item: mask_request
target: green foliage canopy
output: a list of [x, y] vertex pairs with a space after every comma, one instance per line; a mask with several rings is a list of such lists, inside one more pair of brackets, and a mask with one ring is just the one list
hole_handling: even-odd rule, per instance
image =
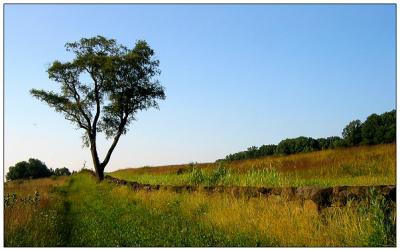
[[64, 167], [62, 168], [57, 168], [53, 171], [53, 175], [58, 176], [67, 176], [71, 175], [71, 173], [68, 168]]
[[46, 165], [41, 161], [37, 159], [31, 158], [27, 161], [29, 162], [23, 161], [19, 162], [15, 164], [16, 165], [10, 167], [6, 177], [7, 180], [14, 180], [21, 179], [36, 178], [49, 177], [52, 173], [51, 169], [48, 169]]
[[[84, 145], [90, 147], [94, 166], [100, 180], [104, 178], [104, 170], [121, 135], [126, 133], [131, 122], [135, 120], [135, 116], [138, 111], [148, 109], [152, 107], [159, 108], [156, 99], [165, 99], [164, 88], [155, 77], [160, 74], [159, 61], [153, 58], [154, 52], [145, 41], [139, 40], [132, 49], [116, 43], [115, 39], [110, 39], [100, 36], [89, 38], [83, 38], [76, 42], [66, 43], [66, 50], [72, 52], [75, 57], [69, 62], [54, 61], [47, 71], [50, 79], [60, 84], [60, 93], [35, 89], [30, 90], [32, 95], [64, 115], [65, 119], [73, 122], [80, 129], [84, 130], [83, 139]], [[112, 139], [112, 143], [103, 161], [100, 160], [97, 152], [96, 137], [99, 132], [105, 133], [106, 137]]]
[[360, 120], [353, 120], [355, 121], [351, 121], [343, 130], [342, 135], [344, 140], [348, 146], [353, 146], [357, 145], [361, 142], [362, 138], [361, 132], [362, 124]]

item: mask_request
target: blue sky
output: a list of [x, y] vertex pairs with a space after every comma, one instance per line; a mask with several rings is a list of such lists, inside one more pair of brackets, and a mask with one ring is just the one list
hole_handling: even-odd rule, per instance
[[[81, 132], [59, 114], [30, 96], [29, 89], [36, 88], [57, 90], [57, 84], [48, 79], [46, 69], [53, 60], [70, 60], [72, 55], [64, 50], [64, 43], [102, 34], [132, 48], [137, 39], [145, 39], [155, 51], [162, 71], [159, 79], [166, 89], [167, 100], [160, 102], [160, 109], [141, 112], [127, 134], [121, 138], [106, 171], [135, 166], [212, 161], [254, 145], [275, 144], [284, 138], [301, 136], [320, 137], [340, 135], [344, 126], [353, 119], [365, 119], [370, 113], [381, 113], [395, 108], [395, 17], [395, 5], [11, 5], [5, 6], [4, 32], [5, 78], [4, 88], [5, 98], [5, 168], [29, 157], [39, 158], [52, 168], [65, 166], [72, 170], [79, 170], [85, 161], [91, 167], [91, 157], [87, 148], [82, 148]], [[99, 143], [102, 157], [110, 143], [102, 138]]]

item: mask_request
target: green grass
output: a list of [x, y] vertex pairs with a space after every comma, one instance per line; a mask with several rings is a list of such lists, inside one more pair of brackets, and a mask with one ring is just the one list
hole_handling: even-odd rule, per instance
[[[5, 246], [131, 246], [135, 247], [142, 246], [293, 246], [396, 246], [394, 204], [371, 191], [371, 197], [358, 203], [349, 200], [345, 207], [330, 207], [317, 212], [313, 204], [299, 201], [288, 201], [278, 196], [247, 198], [224, 193], [207, 194], [203, 192], [179, 193], [163, 190], [149, 192], [143, 191], [134, 192], [126, 186], [119, 186], [105, 182], [98, 182], [86, 171], [67, 177], [9, 182], [5, 183], [5, 193], [4, 200]], [[188, 184], [204, 186], [269, 186], [273, 187], [314, 185], [323, 186], [350, 185], [376, 185], [395, 184], [396, 157], [394, 144], [324, 151], [281, 157], [272, 157], [219, 164], [206, 164], [120, 170], [110, 174], [115, 177], [144, 183], [168, 185], [181, 185]]]
[[[118, 195], [112, 192], [116, 187], [107, 183], [98, 184], [92, 177], [85, 175], [78, 175], [71, 178], [72, 182], [68, 189], [69, 193], [67, 202], [70, 206], [68, 216], [69, 223], [72, 227], [68, 239], [68, 246], [101, 246], [105, 247], [112, 246], [226, 246], [257, 245], [256, 240], [239, 233], [229, 238], [215, 228], [196, 222], [184, 217], [180, 213], [180, 205], [179, 200], [172, 201], [162, 213], [145, 207], [136, 199]], [[257, 244], [271, 245], [266, 238]]]
[[[389, 204], [377, 195], [373, 196], [371, 201], [366, 201], [355, 207], [350, 201], [347, 207], [331, 208], [319, 212], [298, 201], [287, 201], [278, 197], [256, 198], [235, 197], [228, 194], [220, 194], [208, 195], [202, 192], [188, 193], [176, 193], [168, 191], [133, 192], [126, 186], [118, 186], [105, 182], [98, 183], [93, 176], [86, 173], [79, 173], [72, 176], [62, 185], [48, 187], [48, 199], [45, 204], [41, 198], [38, 204], [16, 202], [10, 207], [6, 207], [5, 236], [6, 246], [94, 246], [98, 247], [121, 246], [145, 247], [152, 246], [292, 246], [395, 246], [395, 219], [388, 214]], [[6, 186], [6, 193], [18, 192], [22, 196], [20, 186], [24, 187], [25, 195], [36, 189], [35, 183], [24, 183]], [[214, 172], [214, 177], [223, 174], [224, 170]], [[24, 215], [29, 217], [16, 218]], [[30, 213], [26, 214], [26, 208]]]
[[273, 169], [258, 169], [249, 171], [244, 174], [233, 173], [230, 169], [221, 166], [212, 171], [206, 171], [195, 167], [189, 172], [181, 174], [177, 174], [169, 173], [161, 175], [145, 174], [126, 174], [117, 172], [109, 174], [114, 177], [126, 180], [139, 182], [145, 184], [176, 185], [200, 185], [209, 186], [216, 185], [231, 186], [235, 185], [244, 186], [281, 186], [283, 181], [278, 172]]
[[[119, 170], [108, 174], [111, 176], [122, 179], [146, 184], [175, 185], [183, 185], [187, 184], [207, 186], [212, 185], [237, 186], [264, 186], [271, 187], [315, 185], [324, 187], [346, 185], [395, 185], [396, 156], [394, 143], [389, 145], [366, 146], [342, 149], [321, 151], [280, 157], [268, 157], [251, 160], [227, 162], [204, 165], [187, 165], [163, 168], [163, 167]], [[179, 169], [185, 170], [179, 174]]]
[[301, 173], [282, 173], [272, 168], [258, 169], [250, 170], [244, 173], [236, 173], [227, 168], [227, 172], [217, 177], [213, 172], [209, 172], [199, 169], [194, 168], [191, 172], [178, 175], [169, 173], [160, 175], [146, 174], [134, 174], [114, 173], [108, 174], [114, 177], [129, 181], [133, 181], [144, 184], [161, 185], [195, 185], [210, 186], [214, 185], [231, 186], [244, 186], [267, 187], [287, 187], [292, 186], [296, 187], [303, 186], [319, 186], [323, 187], [342, 186], [361, 185], [365, 186], [372, 185], [395, 185], [395, 177], [384, 174], [380, 175], [361, 175], [357, 176], [349, 175], [345, 175], [342, 177], [327, 177], [314, 175], [310, 177]]

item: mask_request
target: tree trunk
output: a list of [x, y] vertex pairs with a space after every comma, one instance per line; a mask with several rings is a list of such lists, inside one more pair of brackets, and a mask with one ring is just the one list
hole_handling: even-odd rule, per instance
[[100, 162], [97, 151], [96, 142], [96, 130], [91, 131], [93, 132], [88, 132], [89, 136], [91, 152], [92, 156], [93, 163], [96, 173], [96, 175], [99, 181], [102, 181], [104, 178], [104, 170], [110, 159], [111, 155], [117, 144], [121, 135], [122, 135], [124, 126], [126, 125], [128, 114], [126, 114], [122, 120], [117, 133], [114, 138], [113, 142], [111, 145], [103, 162]]
[[91, 138], [90, 140], [91, 148], [91, 152], [94, 168], [95, 168], [96, 176], [100, 182], [101, 181], [104, 179], [104, 168], [101, 164], [98, 155], [96, 145], [96, 140], [95, 138]]
[[97, 168], [95, 168], [96, 170], [96, 176], [99, 181], [102, 181], [104, 178], [104, 169], [101, 167]]
[[[93, 163], [95, 170], [96, 176], [100, 182], [101, 181], [104, 179], [104, 169], [100, 163], [94, 160], [93, 159]], [[93, 151], [92, 153], [92, 159], [93, 157]]]

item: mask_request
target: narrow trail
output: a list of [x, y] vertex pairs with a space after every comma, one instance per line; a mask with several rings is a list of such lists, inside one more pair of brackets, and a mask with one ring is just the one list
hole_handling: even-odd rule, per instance
[[71, 209], [71, 202], [69, 198], [69, 193], [71, 185], [72, 184], [74, 180], [73, 179], [69, 179], [68, 183], [65, 185], [56, 189], [56, 194], [57, 192], [60, 196], [62, 201], [62, 206], [59, 211], [59, 217], [57, 227], [58, 225], [58, 233], [60, 236], [61, 242], [58, 246], [64, 247], [69, 245], [69, 244], [71, 240], [71, 230], [73, 226], [73, 218], [70, 213]]

